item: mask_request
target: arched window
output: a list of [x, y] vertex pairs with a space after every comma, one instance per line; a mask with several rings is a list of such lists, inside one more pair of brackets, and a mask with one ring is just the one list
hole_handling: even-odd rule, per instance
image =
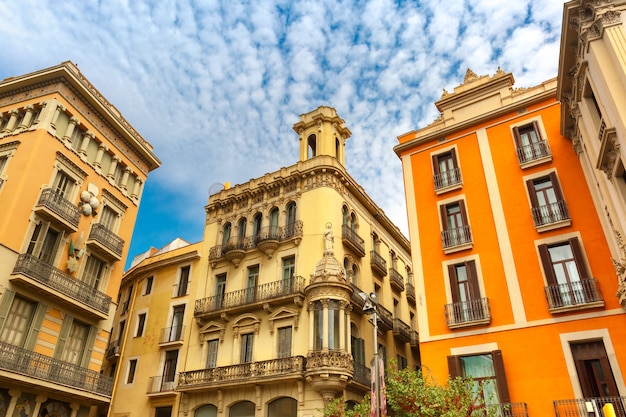
[[297, 417], [297, 400], [290, 398], [285, 397], [274, 400], [268, 404], [268, 417]]
[[255, 417], [255, 403], [248, 401], [242, 401], [230, 407], [229, 417]]
[[309, 159], [316, 156], [317, 150], [316, 140], [316, 136], [313, 134], [308, 137], [307, 141], [308, 149], [308, 157]]
[[358, 268], [356, 264], [353, 264], [352, 266], [352, 270], [351, 274], [352, 282], [355, 286], [358, 286]]
[[342, 207], [342, 211], [343, 225], [348, 225], [349, 215], [348, 209], [345, 205]]
[[340, 157], [340, 143], [338, 138], [335, 138], [335, 156], [338, 160]]
[[239, 243], [242, 243], [243, 239], [245, 238], [246, 232], [247, 223], [247, 219], [244, 217], [239, 220], [238, 225], [238, 237]]
[[351, 213], [350, 216], [350, 222], [349, 222], [351, 230], [354, 231], [356, 230], [356, 226], [357, 222], [355, 213]]
[[293, 225], [296, 221], [296, 203], [294, 202], [290, 202], [287, 206], [287, 226], [289, 227]]
[[231, 236], [231, 232], [232, 226], [230, 222], [225, 223], [223, 229], [222, 246], [226, 246]]
[[253, 222], [253, 235], [254, 237], [258, 237], [261, 231], [262, 219], [262, 215], [261, 213], [257, 213], [254, 217]]
[[204, 405], [195, 410], [194, 415], [194, 417], [217, 417], [217, 407], [209, 404], [210, 405]]
[[351, 274], [352, 272], [349, 260], [348, 258], [344, 258], [344, 269], [346, 273], [348, 280], [348, 281], [352, 281]]
[[278, 222], [279, 212], [278, 208], [274, 207], [270, 212], [270, 238], [278, 238]]

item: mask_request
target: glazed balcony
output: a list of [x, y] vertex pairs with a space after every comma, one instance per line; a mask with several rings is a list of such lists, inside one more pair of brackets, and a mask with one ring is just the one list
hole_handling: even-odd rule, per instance
[[17, 375], [11, 379], [19, 380], [25, 378], [38, 380], [59, 385], [59, 390], [66, 391], [68, 386], [77, 390], [111, 398], [113, 379], [97, 372], [47, 356], [17, 347], [7, 343], [0, 342], [0, 369]]
[[406, 296], [409, 303], [414, 306], [416, 305], [416, 293], [414, 285], [410, 282], [406, 282]]
[[364, 241], [349, 225], [345, 224], [342, 227], [342, 240], [343, 244], [353, 251], [357, 256], [361, 257], [365, 256], [365, 246]]
[[197, 300], [195, 301], [194, 316], [202, 320], [220, 315], [225, 316], [231, 313], [240, 313], [246, 311], [260, 309], [265, 303], [274, 304], [281, 304], [293, 302], [300, 305], [304, 297], [304, 289], [306, 285], [306, 279], [299, 276], [291, 279], [276, 281], [245, 289], [225, 293], [220, 296], [213, 296]]
[[581, 399], [576, 399], [554, 400], [553, 403], [555, 413], [555, 417], [577, 417], [600, 416], [606, 416], [602, 409], [605, 404], [612, 404], [615, 412], [615, 416], [620, 417], [626, 417], [626, 395], [619, 397], [592, 397]]
[[111, 231], [103, 225], [99, 223], [94, 223], [91, 227], [86, 243], [92, 249], [96, 251], [101, 255], [112, 261], [118, 261], [122, 259], [122, 255], [124, 243], [124, 240]]
[[303, 356], [289, 357], [256, 362], [198, 370], [181, 372], [178, 379], [177, 391], [197, 391], [215, 389], [234, 386], [266, 384], [275, 383], [279, 381], [298, 381], [303, 379], [306, 361]]
[[519, 165], [523, 168], [531, 165], [535, 165], [537, 162], [550, 160], [552, 155], [549, 143], [545, 140], [539, 140], [539, 141], [531, 143], [527, 145], [519, 147], [516, 149]]
[[383, 277], [387, 275], [387, 271], [386, 260], [379, 254], [375, 251], [370, 251], [370, 261], [372, 270], [380, 277]]
[[393, 325], [392, 332], [395, 338], [396, 338], [401, 342], [407, 343], [411, 341], [411, 336], [410, 332], [411, 330], [410, 326], [398, 318], [393, 318]]
[[176, 376], [168, 375], [161, 375], [157, 376], [151, 377], [150, 376], [148, 386], [147, 393], [149, 397], [162, 396], [171, 396], [176, 395], [175, 391], [176, 385]]
[[555, 313], [592, 308], [605, 306], [597, 279], [591, 278], [578, 281], [575, 281], [563, 284], [550, 285], [545, 288], [546, 296], [550, 312]]
[[80, 280], [52, 266], [29, 254], [20, 254], [10, 278], [11, 282], [28, 287], [38, 292], [42, 292], [62, 303], [98, 319], [107, 318], [111, 301], [109, 296], [97, 290]]
[[480, 298], [462, 302], [453, 303], [445, 305], [445, 309], [446, 323], [449, 328], [454, 328], [481, 325], [490, 323], [491, 319], [489, 304], [488, 298]]
[[377, 305], [378, 321], [378, 329], [383, 332], [388, 331], [393, 329], [393, 314], [386, 308], [379, 304]]
[[77, 232], [80, 219], [80, 211], [78, 207], [62, 196], [50, 188], [46, 188], [41, 191], [40, 196], [34, 208], [35, 213], [48, 220], [62, 227], [65, 231], [73, 232]]
[[389, 271], [391, 288], [397, 292], [401, 292], [405, 290], [404, 279], [404, 278], [401, 273], [394, 268], [393, 267], [389, 269]]

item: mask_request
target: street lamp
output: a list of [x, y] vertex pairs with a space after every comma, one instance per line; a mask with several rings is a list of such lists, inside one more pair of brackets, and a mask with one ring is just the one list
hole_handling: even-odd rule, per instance
[[373, 292], [368, 295], [363, 292], [358, 293], [365, 302], [363, 308], [364, 313], [372, 316], [374, 348], [374, 356], [373, 360], [374, 364], [372, 371], [374, 375], [372, 379], [373, 383], [372, 391], [372, 400], [371, 405], [373, 417], [380, 417], [380, 411], [382, 407], [380, 403], [381, 396], [380, 395], [380, 376], [378, 352], [378, 346], [377, 337], [378, 329], [377, 322], [378, 318], [377, 311], [378, 302], [376, 294]]

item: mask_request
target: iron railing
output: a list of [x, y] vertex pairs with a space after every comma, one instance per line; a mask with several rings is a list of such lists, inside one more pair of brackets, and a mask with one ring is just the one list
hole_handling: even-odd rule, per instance
[[363, 308], [365, 304], [365, 299], [361, 297], [360, 293], [364, 292], [353, 283], [350, 283], [353, 291], [352, 290], [351, 299], [351, 303], [357, 307], [359, 312], [362, 312]]
[[523, 146], [517, 148], [517, 154], [518, 160], [520, 165], [533, 161], [547, 157], [551, 155], [551, 150], [547, 141], [541, 140], [536, 142]]
[[107, 348], [106, 353], [106, 358], [109, 359], [113, 357], [118, 356], [120, 353], [120, 344], [118, 340], [117, 340], [110, 342]]
[[365, 244], [363, 238], [362, 238], [347, 224], [342, 225], [342, 239], [344, 243], [348, 243], [357, 254], [361, 256], [365, 256]]
[[553, 404], [555, 413], [555, 417], [588, 417], [592, 415], [596, 417], [604, 417], [603, 408], [605, 404], [612, 404], [616, 417], [626, 417], [626, 396], [615, 396], [613, 397], [594, 397], [579, 399], [553, 400]]
[[64, 197], [56, 192], [51, 188], [44, 188], [42, 191], [36, 206], [45, 207], [75, 227], [78, 227], [80, 216], [80, 212], [79, 208]]
[[175, 391], [176, 385], [176, 375], [160, 375], [158, 376], [150, 377], [149, 380], [147, 394], [151, 394], [171, 392]]
[[548, 303], [549, 309], [555, 309], [576, 306], [582, 306], [593, 303], [602, 302], [603, 299], [597, 279], [593, 278], [572, 281], [564, 284], [556, 284], [545, 287], [545, 291]]
[[442, 243], [444, 249], [465, 244], [472, 242], [471, 230], [469, 225], [465, 225], [457, 228], [448, 229], [441, 232]]
[[460, 168], [457, 167], [434, 175], [435, 190], [437, 190], [451, 186], [461, 183], [462, 179]]
[[160, 343], [168, 343], [182, 341], [184, 336], [184, 328], [183, 324], [178, 326], [173, 326], [161, 329], [160, 339]]
[[88, 392], [110, 397], [112, 393], [113, 382], [112, 378], [91, 370], [47, 356], [17, 347], [0, 341], [0, 369], [20, 374], [40, 380], [59, 384]]
[[404, 278], [401, 273], [394, 268], [393, 267], [389, 269], [390, 281], [391, 287], [399, 291], [405, 291]]
[[417, 303], [416, 302], [416, 293], [414, 285], [410, 282], [406, 281], [406, 294], [407, 300], [413, 304]]
[[371, 259], [371, 265], [377, 269], [383, 276], [388, 274], [387, 273], [386, 260], [379, 254], [375, 251], [373, 249], [370, 253]]
[[523, 402], [516, 402], [512, 403], [508, 403], [494, 404], [487, 405], [487, 409], [495, 409], [493, 413], [488, 413], [491, 415], [506, 417], [528, 417], [528, 411], [527, 404]]
[[120, 258], [123, 250], [124, 240], [118, 236], [113, 232], [103, 225], [99, 223], [93, 223], [88, 238], [97, 242], [112, 252]]
[[354, 381], [366, 386], [370, 386], [372, 381], [371, 378], [371, 372], [370, 368], [362, 364], [353, 361], [353, 365], [354, 371], [353, 379]]
[[180, 297], [188, 295], [188, 290], [190, 282], [189, 280], [185, 280], [187, 281], [180, 282], [176, 284], [174, 284], [174, 291], [175, 297]]
[[559, 201], [545, 205], [531, 208], [531, 211], [535, 227], [556, 223], [562, 221], [569, 220], [570, 216], [566, 204], [564, 200], [559, 200]]
[[95, 289], [89, 285], [75, 278], [29, 254], [20, 254], [14, 268], [12, 274], [22, 274], [77, 301], [82, 303], [103, 313], [108, 313], [109, 308], [111, 301], [111, 297]]
[[490, 321], [491, 317], [488, 298], [478, 298], [463, 302], [458, 302], [445, 305], [446, 324], [449, 326], [479, 322]]
[[410, 330], [410, 344], [412, 347], [416, 347], [419, 346], [419, 335], [418, 331], [414, 330]]
[[279, 376], [298, 375], [302, 375], [305, 369], [306, 361], [303, 356], [294, 356], [291, 357], [255, 362], [198, 370], [181, 372], [179, 375], [177, 389], [182, 390], [214, 385], [219, 385], [225, 382], [242, 382], [254, 378], [266, 378], [271, 379]]
[[268, 283], [257, 286], [213, 296], [200, 299], [195, 301], [194, 315], [197, 316], [220, 310], [274, 299], [298, 293], [304, 293], [304, 289], [306, 285], [305, 278], [300, 276], [292, 278]]
[[392, 330], [393, 326], [393, 314], [386, 308], [379, 304], [376, 308], [377, 308], [378, 317], [380, 321], [378, 325], [382, 331]]
[[411, 330], [410, 326], [398, 318], [393, 318], [393, 327], [392, 331], [393, 335], [400, 338], [406, 342], [410, 342], [411, 338], [410, 332]]

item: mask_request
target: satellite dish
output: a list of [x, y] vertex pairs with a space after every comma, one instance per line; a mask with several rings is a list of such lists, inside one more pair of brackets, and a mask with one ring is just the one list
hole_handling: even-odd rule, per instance
[[214, 183], [210, 185], [209, 190], [209, 195], [212, 195], [217, 193], [221, 191], [225, 188], [223, 184], [221, 183]]

